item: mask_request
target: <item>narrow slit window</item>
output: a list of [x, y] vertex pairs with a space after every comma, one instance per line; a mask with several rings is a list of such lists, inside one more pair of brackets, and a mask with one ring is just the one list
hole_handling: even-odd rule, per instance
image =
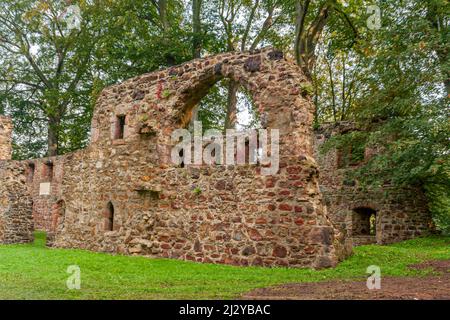
[[181, 159], [182, 157], [182, 163], [181, 161], [180, 167], [183, 168], [185, 167], [184, 150], [185, 149], [182, 149], [179, 151], [179, 155]]
[[32, 183], [34, 179], [35, 169], [35, 164], [33, 163], [29, 163], [28, 168], [28, 170], [27, 179], [29, 183]]
[[126, 122], [126, 116], [124, 115], [119, 115], [121, 116], [117, 116], [116, 120], [115, 133], [114, 138], [117, 139], [124, 139], [125, 126]]
[[112, 203], [110, 201], [107, 205], [107, 207], [105, 213], [105, 231], [113, 231], [114, 227], [114, 207]]
[[51, 162], [47, 162], [44, 167], [44, 177], [47, 182], [51, 182], [53, 180], [54, 172], [54, 164]]

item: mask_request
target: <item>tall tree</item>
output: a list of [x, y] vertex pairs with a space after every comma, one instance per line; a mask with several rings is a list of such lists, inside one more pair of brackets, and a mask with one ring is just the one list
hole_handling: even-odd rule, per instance
[[450, 59], [449, 55], [450, 47], [450, 43], [449, 39], [450, 33], [448, 12], [450, 12], [450, 3], [445, 0], [432, 0], [424, 2], [426, 13], [426, 17], [431, 27], [433, 40], [431, 44], [432, 49], [435, 51], [439, 60], [443, 81], [448, 99], [450, 97]]
[[182, 1], [174, 0], [169, 1], [127, 0], [116, 0], [106, 5], [104, 14], [98, 17], [97, 24], [106, 31], [97, 43], [96, 58], [96, 68], [100, 70], [102, 78], [107, 84], [119, 82], [131, 77], [190, 60], [192, 57], [190, 24], [186, 23], [184, 16], [184, 7]]
[[202, 5], [202, 0], [193, 0], [192, 3], [192, 23], [193, 41], [192, 45], [193, 49], [193, 53], [192, 54], [193, 58], [200, 58], [201, 56], [202, 44], [202, 23], [201, 19]]
[[325, 28], [334, 15], [344, 23], [351, 27], [355, 41], [358, 35], [358, 32], [351, 19], [346, 11], [354, 7], [350, 6], [347, 10], [342, 3], [336, 0], [315, 1], [305, 0], [295, 0], [295, 30], [294, 53], [297, 63], [302, 69], [305, 75], [311, 79], [314, 66], [317, 58], [316, 53], [316, 49]]
[[[202, 0], [192, 0], [192, 55], [193, 59], [201, 58], [201, 53], [203, 40], [202, 27], [202, 21], [201, 17], [202, 9]], [[194, 129], [194, 122], [198, 120], [198, 112], [199, 106], [195, 106], [192, 112], [192, 117], [190, 125], [190, 129]]]
[[[273, 26], [282, 21], [283, 14], [281, 5], [282, 1], [262, 0], [249, 1], [231, 0], [220, 0], [218, 4], [220, 21], [222, 22], [223, 29], [226, 45], [226, 51], [239, 51], [253, 50], [257, 49], [259, 45], [265, 41], [270, 30]], [[227, 86], [227, 110], [225, 124], [225, 128], [235, 128], [237, 119], [237, 105], [238, 101], [237, 97], [240, 84], [230, 79]]]
[[72, 2], [43, 0], [39, 1], [23, 0], [16, 1], [5, 0], [0, 10], [0, 106], [15, 119], [15, 158], [26, 158], [59, 154], [81, 148], [87, 144], [92, 111], [97, 95], [104, 86], [162, 67], [183, 62], [191, 58], [191, 47], [185, 40], [191, 36], [187, 25], [183, 20], [183, 5], [181, 1], [154, 1], [140, 0], [132, 1], [118, 0], [112, 1], [100, 0], [93, 2], [73, 1], [74, 8], [80, 8], [81, 22], [73, 26], [72, 16], [67, 11]]
[[[443, 39], [443, 35], [448, 35], [450, 24], [441, 19], [438, 13], [444, 12], [448, 5], [445, 1], [431, 1], [407, 0], [400, 8], [397, 1], [383, 1], [381, 8], [383, 13], [381, 26], [378, 30], [361, 29], [358, 45], [348, 51], [355, 61], [352, 66], [348, 66], [348, 71], [361, 70], [354, 75], [346, 72], [347, 82], [352, 78], [357, 84], [357, 92], [353, 95], [351, 115], [346, 115], [364, 130], [360, 132], [346, 134], [332, 141], [331, 146], [361, 148], [368, 147], [378, 152], [352, 173], [352, 177], [367, 186], [380, 188], [387, 184], [397, 186], [422, 188], [426, 193], [436, 223], [440, 229], [450, 233], [450, 156], [449, 140], [450, 136], [448, 94], [446, 85], [448, 61], [443, 61], [447, 44]], [[430, 3], [437, 14], [430, 20]], [[439, 21], [439, 27], [429, 21]], [[322, 120], [326, 120], [326, 113], [322, 112]], [[338, 70], [335, 64], [332, 70]]]
[[[96, 28], [91, 25], [90, 15], [96, 11], [96, 6], [82, 5], [83, 16], [77, 16], [78, 12], [75, 10], [70, 17], [63, 18], [64, 11], [68, 8], [64, 1], [35, 1], [25, 0], [17, 1], [5, 0], [0, 9], [0, 45], [1, 57], [0, 76], [1, 104], [34, 128], [36, 123], [44, 124], [47, 128], [47, 155], [52, 156], [57, 155], [61, 146], [60, 139], [62, 132], [61, 124], [65, 121], [76, 123], [82, 113], [90, 113], [89, 106], [85, 99], [92, 82], [92, 75], [90, 71], [93, 50], [98, 34]], [[71, 22], [66, 19], [80, 19]]]

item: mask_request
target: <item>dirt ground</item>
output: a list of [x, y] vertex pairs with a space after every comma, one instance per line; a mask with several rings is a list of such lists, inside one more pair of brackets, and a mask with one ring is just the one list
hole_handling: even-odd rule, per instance
[[267, 288], [257, 289], [244, 295], [242, 299], [269, 300], [350, 300], [354, 299], [359, 300], [389, 300], [393, 299], [398, 300], [450, 300], [450, 260], [443, 261], [431, 261], [424, 263], [410, 266], [410, 268], [419, 269], [432, 269], [440, 274], [431, 276], [417, 277], [381, 277], [381, 290], [369, 290], [366, 285], [366, 281], [332, 281], [313, 283], [300, 283], [290, 284]]

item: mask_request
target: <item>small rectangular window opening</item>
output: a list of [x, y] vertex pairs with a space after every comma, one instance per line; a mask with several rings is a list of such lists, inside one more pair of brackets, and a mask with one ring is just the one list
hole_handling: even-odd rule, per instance
[[34, 179], [35, 169], [35, 164], [33, 163], [29, 163], [28, 166], [28, 170], [27, 179], [29, 183], [32, 183]]
[[126, 121], [126, 116], [124, 115], [119, 115], [121, 116], [117, 116], [116, 120], [115, 133], [114, 138], [117, 139], [124, 139], [124, 133]]
[[53, 180], [54, 172], [54, 164], [52, 162], [49, 162], [45, 163], [45, 169], [44, 176], [46, 181], [51, 182]]

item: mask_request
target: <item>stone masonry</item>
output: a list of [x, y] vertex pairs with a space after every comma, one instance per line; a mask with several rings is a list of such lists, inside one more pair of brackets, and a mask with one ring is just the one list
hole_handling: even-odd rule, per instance
[[[414, 188], [396, 188], [387, 181], [382, 188], [376, 188], [363, 189], [356, 180], [348, 180], [346, 173], [357, 168], [379, 151], [372, 148], [366, 148], [364, 152], [364, 159], [359, 163], [354, 163], [343, 165], [341, 159], [344, 155], [342, 150], [333, 149], [325, 154], [320, 153], [320, 146], [333, 136], [357, 130], [354, 124], [346, 122], [323, 125], [316, 133], [316, 157], [321, 169], [320, 181], [321, 191], [332, 222], [339, 232], [346, 239], [347, 247], [371, 243], [386, 244], [409, 239], [422, 235], [430, 228], [431, 216], [427, 206], [427, 201], [422, 191]], [[373, 222], [369, 220], [373, 214]]]
[[[111, 253], [180, 259], [201, 262], [240, 265], [307, 267], [321, 268], [333, 266], [347, 254], [342, 248], [346, 229], [340, 217], [349, 207], [342, 201], [340, 184], [328, 184], [327, 179], [337, 177], [326, 165], [321, 176], [325, 198], [330, 205], [327, 211], [319, 186], [319, 170], [314, 153], [316, 142], [312, 128], [314, 107], [309, 97], [307, 80], [296, 64], [285, 59], [282, 52], [270, 49], [241, 53], [227, 53], [196, 60], [164, 70], [143, 75], [104, 89], [97, 102], [92, 122], [91, 143], [86, 149], [62, 156], [18, 162], [4, 161], [0, 171], [2, 190], [0, 198], [0, 228], [13, 219], [11, 214], [5, 216], [4, 212], [8, 205], [16, 203], [23, 225], [28, 225], [31, 209], [36, 229], [48, 230], [50, 246], [65, 248], [78, 248]], [[262, 164], [234, 165], [176, 165], [171, 162], [171, 151], [175, 145], [170, 136], [175, 129], [188, 127], [193, 109], [215, 83], [224, 78], [234, 79], [251, 93], [264, 129], [280, 129], [280, 168], [277, 174], [270, 176], [261, 175]], [[383, 226], [382, 243], [419, 235], [423, 229], [409, 213], [398, 209], [390, 216], [390, 210], [403, 205], [392, 198], [387, 202], [377, 202], [381, 197], [373, 199], [378, 221], [391, 221]], [[357, 200], [346, 195], [353, 205], [368, 206], [367, 197]], [[1, 153], [9, 153], [8, 139], [0, 141]]]
[[[33, 202], [33, 215], [37, 227], [50, 231], [51, 246], [67, 248], [80, 248], [98, 251], [180, 259], [203, 262], [245, 265], [308, 267], [331, 267], [337, 262], [334, 240], [334, 230], [323, 205], [318, 183], [318, 168], [313, 156], [313, 140], [312, 123], [314, 107], [307, 95], [307, 80], [296, 65], [286, 60], [281, 52], [270, 49], [241, 53], [228, 53], [197, 60], [165, 70], [140, 76], [103, 90], [97, 103], [92, 123], [91, 144], [84, 150], [58, 157], [21, 162]], [[223, 78], [230, 78], [238, 82], [252, 94], [264, 128], [280, 129], [280, 171], [274, 176], [261, 175], [261, 164], [240, 166], [208, 165], [179, 167], [171, 163], [170, 154], [174, 144], [170, 138], [174, 129], [188, 127], [193, 108], [208, 92], [213, 85]]]
[[12, 149], [12, 142], [11, 138], [12, 128], [12, 121], [7, 117], [0, 115], [0, 160], [9, 160], [11, 159]]
[[19, 162], [11, 161], [11, 142], [12, 122], [7, 118], [0, 115], [0, 243], [8, 244], [15, 243], [24, 243], [31, 242], [33, 238], [32, 198], [29, 191], [26, 181], [24, 164]]

